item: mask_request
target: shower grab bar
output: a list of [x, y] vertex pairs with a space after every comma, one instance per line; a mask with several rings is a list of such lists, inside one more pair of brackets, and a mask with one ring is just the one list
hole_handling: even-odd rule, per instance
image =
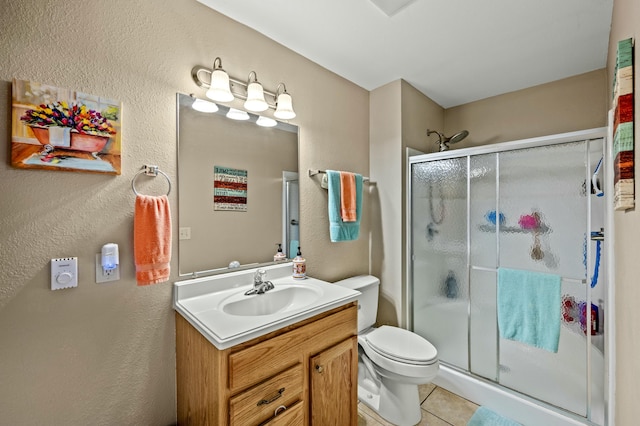
[[[497, 272], [499, 268], [490, 268], [486, 267], [474, 266], [472, 264], [471, 269], [480, 271], [491, 272]], [[566, 277], [562, 277], [560, 278], [564, 281], [571, 282], [582, 284], [586, 284], [587, 280], [585, 279], [581, 279]]]

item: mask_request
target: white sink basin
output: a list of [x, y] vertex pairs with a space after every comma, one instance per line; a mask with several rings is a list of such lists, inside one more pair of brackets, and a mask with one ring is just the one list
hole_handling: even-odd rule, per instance
[[267, 271], [266, 278], [274, 284], [274, 288], [263, 294], [245, 295], [245, 292], [253, 288], [253, 276], [256, 269], [252, 269], [213, 276], [193, 279], [174, 283], [174, 309], [219, 349], [224, 349], [260, 336], [356, 300], [360, 292], [313, 278], [294, 280], [291, 276], [292, 266], [291, 262], [262, 267]]
[[263, 294], [246, 295], [242, 293], [231, 296], [220, 304], [222, 311], [230, 315], [243, 316], [261, 316], [297, 310], [308, 306], [314, 303], [321, 297], [322, 293], [318, 288], [309, 286], [304, 287], [300, 285], [296, 286], [290, 285], [281, 285]]

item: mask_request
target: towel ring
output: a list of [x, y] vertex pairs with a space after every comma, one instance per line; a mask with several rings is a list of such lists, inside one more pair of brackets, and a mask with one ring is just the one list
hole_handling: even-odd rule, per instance
[[155, 165], [144, 165], [142, 169], [133, 177], [131, 185], [133, 191], [136, 196], [140, 195], [136, 189], [135, 184], [136, 179], [142, 174], [149, 176], [155, 177], [159, 174], [163, 175], [166, 179], [169, 187], [166, 195], [168, 196], [170, 194], [172, 186], [171, 181], [168, 175], [159, 169], [159, 167]]

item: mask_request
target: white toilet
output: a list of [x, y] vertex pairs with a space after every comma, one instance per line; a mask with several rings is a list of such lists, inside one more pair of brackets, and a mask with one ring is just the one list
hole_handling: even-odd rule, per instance
[[437, 375], [439, 368], [439, 363], [436, 349], [429, 341], [410, 331], [391, 326], [374, 327], [377, 315], [379, 284], [379, 279], [369, 275], [361, 275], [334, 283], [363, 293], [358, 299], [358, 339], [359, 347], [358, 376], [358, 398], [388, 421], [400, 426], [414, 425], [420, 422], [421, 414], [418, 385], [431, 382]]

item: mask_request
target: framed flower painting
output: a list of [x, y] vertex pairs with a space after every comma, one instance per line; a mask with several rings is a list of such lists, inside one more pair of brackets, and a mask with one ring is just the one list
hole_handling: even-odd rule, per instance
[[12, 118], [11, 163], [15, 168], [89, 172], [121, 175], [121, 118], [122, 107], [121, 102], [81, 92], [30, 81], [13, 79], [12, 88]]

